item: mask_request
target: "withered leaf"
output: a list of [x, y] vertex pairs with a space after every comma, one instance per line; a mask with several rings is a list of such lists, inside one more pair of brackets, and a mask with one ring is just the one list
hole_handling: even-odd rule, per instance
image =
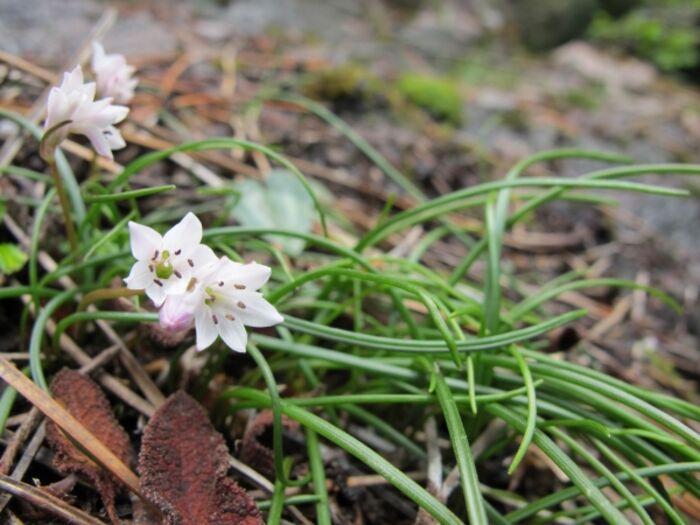
[[228, 525], [260, 525], [264, 522], [255, 503], [240, 486], [225, 476], [228, 469], [228, 451], [223, 438], [212, 426], [204, 409], [186, 393], [179, 391], [171, 396], [154, 414], [144, 432], [139, 460], [142, 492], [165, 513], [167, 523], [173, 525], [198, 525], [205, 524]]
[[[53, 379], [50, 388], [53, 397], [127, 466], [132, 462], [133, 451], [127, 434], [114, 417], [109, 403], [99, 386], [88, 377], [74, 370], [62, 369]], [[74, 473], [84, 476], [94, 484], [101, 497], [111, 521], [116, 524], [120, 523], [114, 505], [115, 497], [121, 485], [110, 473], [92, 460], [73, 443], [55, 423], [47, 420], [46, 429], [46, 438], [55, 455], [53, 461], [56, 468], [64, 474]]]
[[[268, 409], [260, 412], [246, 430], [241, 442], [240, 455], [240, 460], [252, 467], [271, 479], [275, 478], [274, 461], [274, 454], [271, 448], [263, 442], [263, 437], [267, 431], [271, 429], [273, 424], [273, 411]], [[298, 422], [282, 415], [282, 426], [288, 430], [296, 430], [299, 426]]]

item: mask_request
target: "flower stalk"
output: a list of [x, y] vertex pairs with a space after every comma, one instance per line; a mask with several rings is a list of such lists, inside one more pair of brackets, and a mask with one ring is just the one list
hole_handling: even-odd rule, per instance
[[58, 197], [63, 216], [66, 234], [72, 254], [78, 251], [78, 242], [75, 227], [73, 223], [70, 210], [70, 206], [67, 194], [54, 157], [53, 151], [47, 160], [49, 169]]

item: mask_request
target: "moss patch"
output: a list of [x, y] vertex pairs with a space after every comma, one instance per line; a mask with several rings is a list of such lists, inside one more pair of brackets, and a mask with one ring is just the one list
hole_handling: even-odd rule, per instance
[[400, 94], [409, 101], [425, 110], [435, 118], [445, 120], [458, 126], [462, 119], [462, 100], [454, 81], [448, 78], [443, 77], [410, 73], [401, 76], [397, 82], [396, 87]]
[[345, 100], [357, 100], [369, 97], [377, 92], [377, 79], [363, 67], [357, 64], [345, 64], [335, 68], [326, 70], [308, 80], [303, 87], [304, 93], [311, 98], [333, 102]]

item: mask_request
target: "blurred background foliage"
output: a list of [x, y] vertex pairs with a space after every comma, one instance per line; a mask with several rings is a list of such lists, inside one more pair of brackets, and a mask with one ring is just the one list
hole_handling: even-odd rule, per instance
[[659, 69], [668, 72], [680, 72], [686, 74], [694, 81], [700, 80], [700, 0], [511, 0], [512, 23], [523, 44], [532, 51], [546, 51], [571, 39], [584, 38], [609, 48], [629, 53], [652, 63]]

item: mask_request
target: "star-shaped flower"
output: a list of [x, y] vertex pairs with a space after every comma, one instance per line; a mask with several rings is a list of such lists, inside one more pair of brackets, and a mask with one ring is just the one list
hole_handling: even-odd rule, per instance
[[101, 97], [112, 97], [115, 102], [125, 104], [131, 101], [134, 95], [134, 90], [139, 81], [132, 76], [136, 69], [132, 66], [128, 65], [124, 56], [120, 54], [106, 54], [104, 47], [99, 42], [92, 42], [93, 51], [91, 65], [96, 77], [97, 91]]
[[105, 98], [95, 101], [96, 86], [94, 82], [84, 83], [82, 69], [78, 65], [69, 73], [64, 73], [61, 85], [50, 90], [47, 105], [47, 117], [44, 127], [45, 134], [42, 146], [52, 152], [70, 133], [81, 134], [87, 137], [97, 153], [109, 159], [113, 159], [112, 150], [119, 149], [126, 145], [120, 133], [114, 125], [124, 119], [130, 110], [126, 107], [112, 104], [112, 98]]
[[268, 281], [271, 271], [269, 267], [256, 263], [240, 264], [222, 256], [217, 262], [199, 270], [193, 277], [196, 281], [196, 286], [182, 294], [169, 296], [160, 311], [161, 324], [172, 329], [183, 329], [194, 318], [196, 333], [196, 346], [199, 351], [210, 346], [219, 336], [233, 351], [246, 352], [247, 334], [244, 325], [255, 327], [265, 327], [274, 325], [283, 321], [282, 317], [277, 311], [257, 290]]
[[215, 254], [208, 246], [200, 244], [202, 236], [202, 225], [198, 218], [190, 212], [177, 224], [162, 236], [152, 228], [130, 221], [129, 226], [132, 254], [137, 260], [125, 282], [129, 289], [142, 289], [157, 307], [161, 306], [168, 295], [182, 294], [190, 287], [193, 291], [198, 281], [195, 275], [200, 269], [208, 267], [217, 262]]

